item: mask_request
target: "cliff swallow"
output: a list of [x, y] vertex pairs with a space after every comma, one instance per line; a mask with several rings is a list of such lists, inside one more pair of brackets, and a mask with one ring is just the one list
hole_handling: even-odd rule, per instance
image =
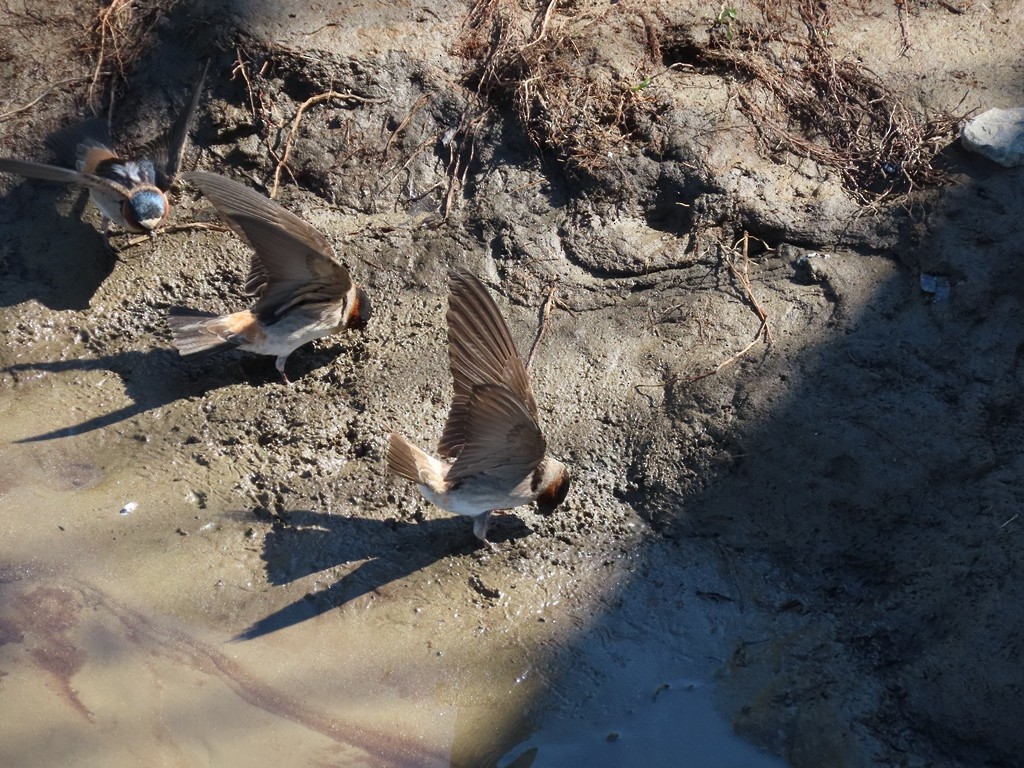
[[168, 320], [173, 336], [173, 344], [182, 356], [233, 348], [276, 357], [276, 368], [286, 383], [285, 362], [292, 351], [306, 343], [348, 328], [364, 328], [372, 310], [365, 290], [353, 284], [347, 268], [335, 260], [331, 243], [308, 224], [264, 196], [235, 181], [212, 173], [192, 172], [182, 177], [198, 186], [214, 206], [222, 221], [255, 251], [244, 291], [258, 300], [251, 309], [220, 316], [179, 307], [169, 311]]
[[449, 358], [453, 382], [453, 402], [437, 448], [444, 462], [429, 455], [395, 432], [391, 434], [386, 462], [391, 472], [417, 483], [421, 493], [428, 501], [450, 512], [474, 518], [473, 533], [490, 547], [486, 534], [490, 513], [537, 501], [540, 511], [549, 513], [565, 499], [571, 482], [565, 464], [546, 455], [546, 443], [538, 423], [538, 413], [527, 373], [499, 309], [483, 285], [473, 275], [452, 272], [449, 308], [447, 313]]
[[201, 94], [209, 63], [207, 62], [186, 106], [165, 136], [145, 146], [143, 156], [137, 159], [123, 159], [112, 149], [106, 122], [98, 117], [64, 129], [47, 138], [47, 143], [68, 167], [64, 167], [9, 158], [0, 158], [0, 171], [35, 179], [79, 184], [88, 188], [93, 202], [101, 212], [104, 241], [109, 247], [108, 227], [111, 221], [130, 232], [150, 234], [166, 220], [168, 212], [167, 192], [171, 187], [180, 169], [183, 148]]

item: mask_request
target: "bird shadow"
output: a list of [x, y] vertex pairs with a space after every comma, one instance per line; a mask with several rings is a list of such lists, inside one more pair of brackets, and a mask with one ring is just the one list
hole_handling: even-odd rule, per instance
[[[309, 511], [295, 511], [276, 517], [274, 529], [265, 538], [263, 557], [269, 582], [278, 586], [348, 563], [359, 562], [357, 566], [326, 588], [305, 596], [257, 621], [235, 637], [235, 641], [251, 640], [297, 624], [381, 589], [422, 569], [447, 556], [474, 554], [484, 546], [472, 535], [472, 522], [466, 517], [450, 517], [414, 522], [353, 517]], [[532, 532], [516, 515], [492, 515], [489, 538], [495, 545], [520, 539]], [[259, 516], [267, 515], [264, 507], [253, 511]]]
[[86, 433], [109, 426], [184, 398], [200, 395], [231, 383], [233, 379], [204, 377], [196, 380], [182, 371], [182, 375], [168, 375], [172, 371], [180, 371], [181, 363], [177, 351], [166, 349], [154, 349], [146, 351], [128, 351], [96, 358], [20, 363], [5, 367], [3, 371], [17, 379], [23, 375], [41, 372], [54, 373], [73, 371], [110, 371], [119, 377], [131, 402], [124, 407], [87, 419], [82, 422], [17, 440], [16, 443], [29, 443], [46, 441]]
[[51, 310], [88, 310], [93, 295], [113, 270], [118, 257], [105, 247], [102, 234], [84, 218], [90, 195], [81, 189], [67, 215], [60, 214], [60, 200], [68, 195], [68, 187], [31, 180], [18, 185], [0, 199], [0, 219], [6, 234], [3, 252], [0, 258], [6, 274], [0, 286], [0, 306], [13, 306], [35, 299]]

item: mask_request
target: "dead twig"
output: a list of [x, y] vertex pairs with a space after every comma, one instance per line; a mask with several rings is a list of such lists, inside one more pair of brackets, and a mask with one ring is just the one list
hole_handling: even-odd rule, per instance
[[428, 96], [424, 94], [419, 97], [399, 124], [392, 132], [387, 141], [381, 154], [381, 165], [385, 161], [389, 150], [399, 133], [406, 127], [418, 110], [424, 106], [428, 100]]
[[[451, 211], [456, 185], [461, 184], [464, 188], [470, 164], [475, 156], [475, 129], [487, 116], [489, 109], [484, 109], [471, 118], [469, 116], [470, 110], [476, 106], [472, 101], [462, 112], [459, 124], [452, 134], [451, 138], [446, 145], [449, 150], [449, 161], [446, 171], [449, 178], [441, 213], [443, 219], [447, 219]], [[468, 152], [468, 157], [463, 158]]]
[[761, 321], [757, 336], [763, 335], [766, 344], [770, 345], [774, 342], [768, 322], [768, 317], [767, 313], [755, 298], [748, 274], [749, 234], [745, 231], [740, 241], [742, 245], [742, 268], [736, 264], [734, 259], [726, 258], [726, 264], [731, 274], [740, 284], [744, 291], [746, 298], [751, 305]]
[[533, 34], [533, 40], [524, 47], [524, 49], [529, 47], [539, 42], [545, 38], [547, 34], [547, 29], [553, 13], [557, 5], [557, 0], [549, 0], [543, 14], [538, 17], [535, 24]]
[[761, 332], [759, 328], [757, 336], [741, 349], [718, 364], [712, 369], [699, 373], [686, 376], [672, 376], [659, 383], [643, 383], [634, 385], [634, 389], [639, 393], [644, 389], [655, 388], [666, 388], [678, 383], [687, 384], [696, 382], [715, 375], [738, 361], [758, 343]]
[[101, 12], [98, 19], [99, 39], [96, 63], [88, 92], [88, 97], [90, 102], [94, 101], [95, 91], [106, 59], [108, 40], [115, 35], [115, 27], [111, 20], [114, 15], [127, 6], [130, 14], [130, 0], [112, 0], [111, 4]]
[[331, 90], [311, 97], [299, 105], [275, 168], [273, 184], [269, 196], [275, 198], [279, 187], [281, 174], [287, 165], [291, 150], [303, 116], [306, 110], [315, 105], [333, 99], [341, 99], [363, 103], [382, 103], [383, 99], [370, 99], [348, 92], [338, 92]]
[[418, 144], [401, 166], [384, 173], [381, 176], [390, 174], [387, 181], [378, 188], [383, 191], [388, 188], [401, 173], [405, 171], [422, 151], [439, 139], [439, 134], [434, 133]]
[[[236, 64], [232, 72], [232, 79], [236, 73], [241, 76], [246, 86], [253, 120], [258, 129], [262, 143], [268, 154], [278, 165], [282, 161], [271, 140], [272, 128], [275, 134], [281, 129], [281, 123], [276, 117], [275, 105], [265, 94], [264, 90], [249, 73], [249, 62], [243, 59], [243, 52], [240, 48], [236, 48]], [[269, 60], [265, 59], [255, 77], [262, 78], [270, 64]]]
[[[219, 232], [229, 232], [228, 228], [219, 223], [195, 221], [196, 222], [185, 222], [168, 225], [160, 229], [160, 234], [164, 235], [193, 230], [201, 230]], [[148, 242], [152, 239], [152, 235], [141, 235], [136, 237], [127, 239], [126, 247], [133, 247], [140, 244]]]
[[902, 46], [901, 55], [905, 55], [911, 47], [907, 25], [906, 16], [906, 4], [905, 0], [895, 0], [902, 41]]
[[546, 330], [554, 303], [557, 289], [557, 284], [553, 282], [549, 287], [545, 300], [541, 307], [538, 328], [535, 336], [530, 348], [526, 363], [526, 368], [528, 372], [531, 367], [541, 340]]
[[96, 94], [102, 78], [113, 75], [123, 78], [132, 63], [147, 47], [151, 30], [163, 13], [159, 3], [138, 3], [133, 0], [111, 0], [109, 4], [99, 12], [90, 27], [90, 31], [97, 39], [94, 50], [96, 61], [88, 90], [88, 98], [91, 103], [96, 104]]
[[23, 105], [0, 115], [0, 122], [3, 122], [17, 115], [29, 110], [51, 93], [61, 87], [73, 83], [83, 82], [91, 79], [91, 76], [79, 76], [58, 81], [47, 88], [35, 98]]
[[249, 98], [251, 114], [256, 118], [257, 116], [255, 89], [248, 73], [248, 68], [242, 57], [242, 53], [241, 49], [236, 49], [236, 65], [232, 72], [232, 76], [236, 73], [240, 74], [245, 84]]
[[[753, 338], [745, 346], [710, 369], [702, 372], [685, 376], [672, 376], [659, 383], [639, 384], [633, 386], [638, 393], [644, 389], [653, 388], [664, 388], [678, 383], [689, 384], [716, 375], [742, 358], [761, 341], [768, 346], [774, 343], [770, 327], [768, 314], [755, 297], [748, 273], [750, 234], [745, 232], [736, 245], [741, 247], [740, 256], [742, 263], [737, 265], [735, 258], [725, 257], [725, 263], [730, 273], [743, 289], [744, 298], [751, 306], [760, 320], [760, 324]], [[736, 253], [735, 247], [731, 251], [734, 257]]]

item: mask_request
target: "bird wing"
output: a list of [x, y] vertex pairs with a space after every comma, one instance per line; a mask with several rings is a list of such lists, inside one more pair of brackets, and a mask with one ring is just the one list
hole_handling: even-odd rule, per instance
[[483, 384], [473, 387], [467, 402], [462, 430], [464, 443], [458, 456], [447, 474], [447, 479], [452, 482], [484, 473], [497, 481], [503, 491], [513, 489], [538, 466], [545, 456], [546, 444], [536, 420], [516, 393], [504, 386], [495, 384]]
[[131, 189], [113, 180], [93, 174], [62, 167], [10, 158], [0, 158], [0, 172], [13, 173], [29, 178], [58, 182], [79, 184], [103, 193], [114, 195], [123, 199], [131, 198]]
[[169, 130], [161, 137], [147, 146], [145, 153], [151, 157], [156, 168], [156, 184], [163, 191], [168, 191], [176, 179], [181, 167], [184, 146], [202, 93], [210, 62], [207, 60], [200, 75], [191, 92], [187, 103]]
[[466, 428], [469, 403], [475, 387], [494, 384], [503, 386], [517, 399], [536, 425], [538, 420], [537, 409], [526, 370], [499, 309], [481, 282], [470, 274], [453, 272], [450, 276], [451, 294], [447, 313], [450, 367], [453, 379], [453, 403], [438, 446], [439, 453], [448, 458], [458, 457], [467, 441]]
[[107, 151], [111, 157], [116, 154], [112, 151], [109, 129], [106, 119], [95, 117], [68, 125], [47, 136], [46, 143], [58, 156], [61, 163], [68, 167], [84, 170], [81, 164], [85, 151], [98, 148]]
[[246, 292], [259, 298], [252, 311], [258, 315], [268, 312], [276, 316], [299, 304], [336, 302], [344, 299], [352, 284], [348, 269], [334, 260], [331, 244], [318, 232], [301, 219], [260, 194], [239, 183], [216, 174], [204, 172], [192, 172], [182, 176], [197, 185], [214, 206], [222, 220], [255, 251], [246, 286]]

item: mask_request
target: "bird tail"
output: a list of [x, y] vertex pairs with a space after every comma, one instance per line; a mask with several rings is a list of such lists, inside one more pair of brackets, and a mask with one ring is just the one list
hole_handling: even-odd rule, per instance
[[61, 129], [47, 137], [46, 142], [58, 156], [62, 164], [82, 171], [89, 149], [98, 148], [109, 149], [110, 141], [106, 120], [99, 118], [93, 118]]
[[387, 455], [387, 466], [391, 472], [409, 480], [419, 483], [435, 484], [429, 481], [439, 474], [434, 466], [438, 462], [397, 433], [391, 433]]
[[168, 311], [167, 322], [172, 334], [172, 343], [182, 356], [209, 354], [238, 346], [242, 339], [225, 332], [225, 321], [229, 316], [220, 316], [187, 308], [174, 308]]

